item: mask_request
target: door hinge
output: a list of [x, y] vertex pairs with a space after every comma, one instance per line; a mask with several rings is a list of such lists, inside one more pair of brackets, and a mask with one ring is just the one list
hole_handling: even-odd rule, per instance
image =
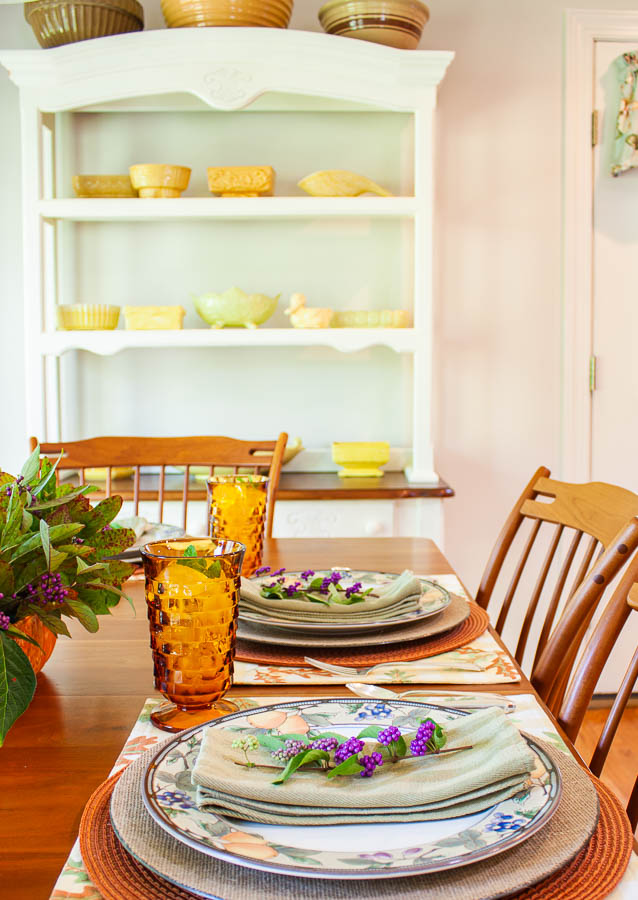
[[591, 143], [592, 147], [597, 146], [599, 138], [599, 112], [596, 108], [592, 111], [591, 122]]
[[590, 392], [594, 392], [596, 389], [597, 361], [597, 357], [595, 355], [591, 355], [589, 362], [589, 388]]

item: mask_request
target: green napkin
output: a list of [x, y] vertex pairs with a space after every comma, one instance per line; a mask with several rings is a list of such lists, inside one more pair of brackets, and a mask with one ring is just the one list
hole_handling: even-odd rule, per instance
[[[356, 775], [329, 779], [319, 771], [301, 770], [282, 785], [272, 785], [275, 770], [243, 767], [235, 764], [246, 760], [241, 750], [232, 748], [231, 743], [242, 733], [225, 729], [211, 728], [205, 731], [199, 755], [192, 772], [192, 782], [198, 786], [197, 801], [199, 806], [219, 814], [268, 824], [307, 825], [419, 821], [465, 815], [477, 812], [513, 795], [523, 788], [535, 764], [534, 755], [516, 728], [500, 709], [490, 708], [445, 724], [448, 740], [445, 749], [472, 745], [472, 749], [411, 759], [394, 764], [387, 762], [368, 779]], [[251, 761], [267, 765], [276, 765], [269, 752], [261, 748], [250, 755]], [[363, 752], [370, 752], [371, 744]]]
[[[407, 569], [395, 580], [387, 584], [373, 586], [373, 591], [361, 602], [349, 605], [334, 603], [327, 605], [300, 599], [288, 598], [263, 598], [260, 593], [261, 585], [242, 577], [240, 597], [240, 612], [250, 612], [289, 622], [327, 623], [360, 622], [397, 618], [415, 610], [421, 601], [423, 586], [420, 580]], [[432, 599], [438, 599], [440, 595], [438, 589]], [[286, 583], [292, 583], [296, 580], [290, 577]]]

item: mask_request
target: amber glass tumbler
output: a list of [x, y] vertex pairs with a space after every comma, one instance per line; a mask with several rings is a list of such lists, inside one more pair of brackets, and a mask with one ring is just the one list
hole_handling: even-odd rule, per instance
[[232, 678], [241, 569], [245, 546], [237, 541], [197, 538], [161, 541], [147, 544], [142, 551], [146, 583], [146, 595], [154, 669], [155, 686], [171, 703], [158, 708], [151, 716], [152, 723], [163, 730], [176, 732], [233, 711], [236, 706], [221, 699], [231, 686]]
[[211, 538], [226, 538], [242, 542], [246, 547], [242, 573], [249, 577], [261, 565], [263, 549], [265, 519], [267, 503], [268, 477], [259, 475], [215, 475], [208, 480], [208, 489]]

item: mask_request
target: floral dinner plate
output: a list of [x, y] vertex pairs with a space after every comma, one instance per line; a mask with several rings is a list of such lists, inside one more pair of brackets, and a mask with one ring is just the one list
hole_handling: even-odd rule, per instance
[[409, 701], [391, 700], [378, 702], [348, 698], [324, 700], [293, 701], [229, 715], [177, 735], [158, 751], [143, 777], [141, 788], [145, 806], [155, 821], [173, 837], [198, 851], [241, 866], [303, 877], [362, 879], [395, 877], [439, 871], [466, 865], [495, 856], [527, 839], [547, 823], [558, 806], [561, 792], [561, 775], [548, 755], [532, 738], [523, 735], [536, 757], [536, 766], [524, 790], [514, 796], [473, 815], [431, 821], [388, 824], [297, 826], [267, 825], [223, 816], [197, 807], [190, 773], [197, 757], [204, 728], [228, 728], [239, 736], [294, 734], [311, 736], [329, 730], [351, 737], [370, 724], [394, 724], [405, 730], [415, 730], [424, 714], [442, 723], [468, 714], [464, 711]]

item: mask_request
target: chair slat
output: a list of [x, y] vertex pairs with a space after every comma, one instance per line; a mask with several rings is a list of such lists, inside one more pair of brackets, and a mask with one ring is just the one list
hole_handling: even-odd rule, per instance
[[165, 465], [160, 465], [160, 474], [158, 490], [158, 522], [163, 522], [164, 499], [165, 491]]
[[532, 594], [521, 630], [515, 656], [516, 660], [521, 663], [524, 655], [532, 623], [535, 616], [538, 605], [539, 599], [541, 595], [559, 543], [564, 530], [564, 526], [559, 524], [554, 531], [554, 535], [544, 561], [543, 565]]
[[187, 526], [188, 489], [188, 485], [190, 473], [190, 466], [186, 464], [184, 472], [182, 503], [182, 527], [186, 532]]
[[575, 531], [573, 537], [556, 582], [554, 590], [547, 609], [543, 625], [541, 631], [533, 664], [534, 670], [546, 645], [553, 626], [556, 614], [571, 567], [583, 534], [581, 531]]
[[621, 718], [638, 677], [638, 647], [633, 656], [624, 678], [605, 723], [589, 766], [591, 770], [596, 776], [600, 775], [609, 752], [611, 744], [619, 726]]
[[140, 478], [141, 468], [138, 464], [134, 468], [134, 512], [135, 516], [139, 516], [140, 488]]
[[106, 470], [106, 484], [105, 486], [106, 496], [109, 497], [111, 496], [112, 476], [112, 467], [108, 466]]
[[497, 623], [496, 629], [499, 633], [502, 631], [521, 577], [533, 546], [541, 526], [541, 520], [536, 520], [533, 525], [507, 591], [501, 609]]
[[592, 536], [589, 540], [582, 560], [575, 576], [568, 596], [571, 598], [582, 582], [590, 567], [598, 541], [596, 537]]

